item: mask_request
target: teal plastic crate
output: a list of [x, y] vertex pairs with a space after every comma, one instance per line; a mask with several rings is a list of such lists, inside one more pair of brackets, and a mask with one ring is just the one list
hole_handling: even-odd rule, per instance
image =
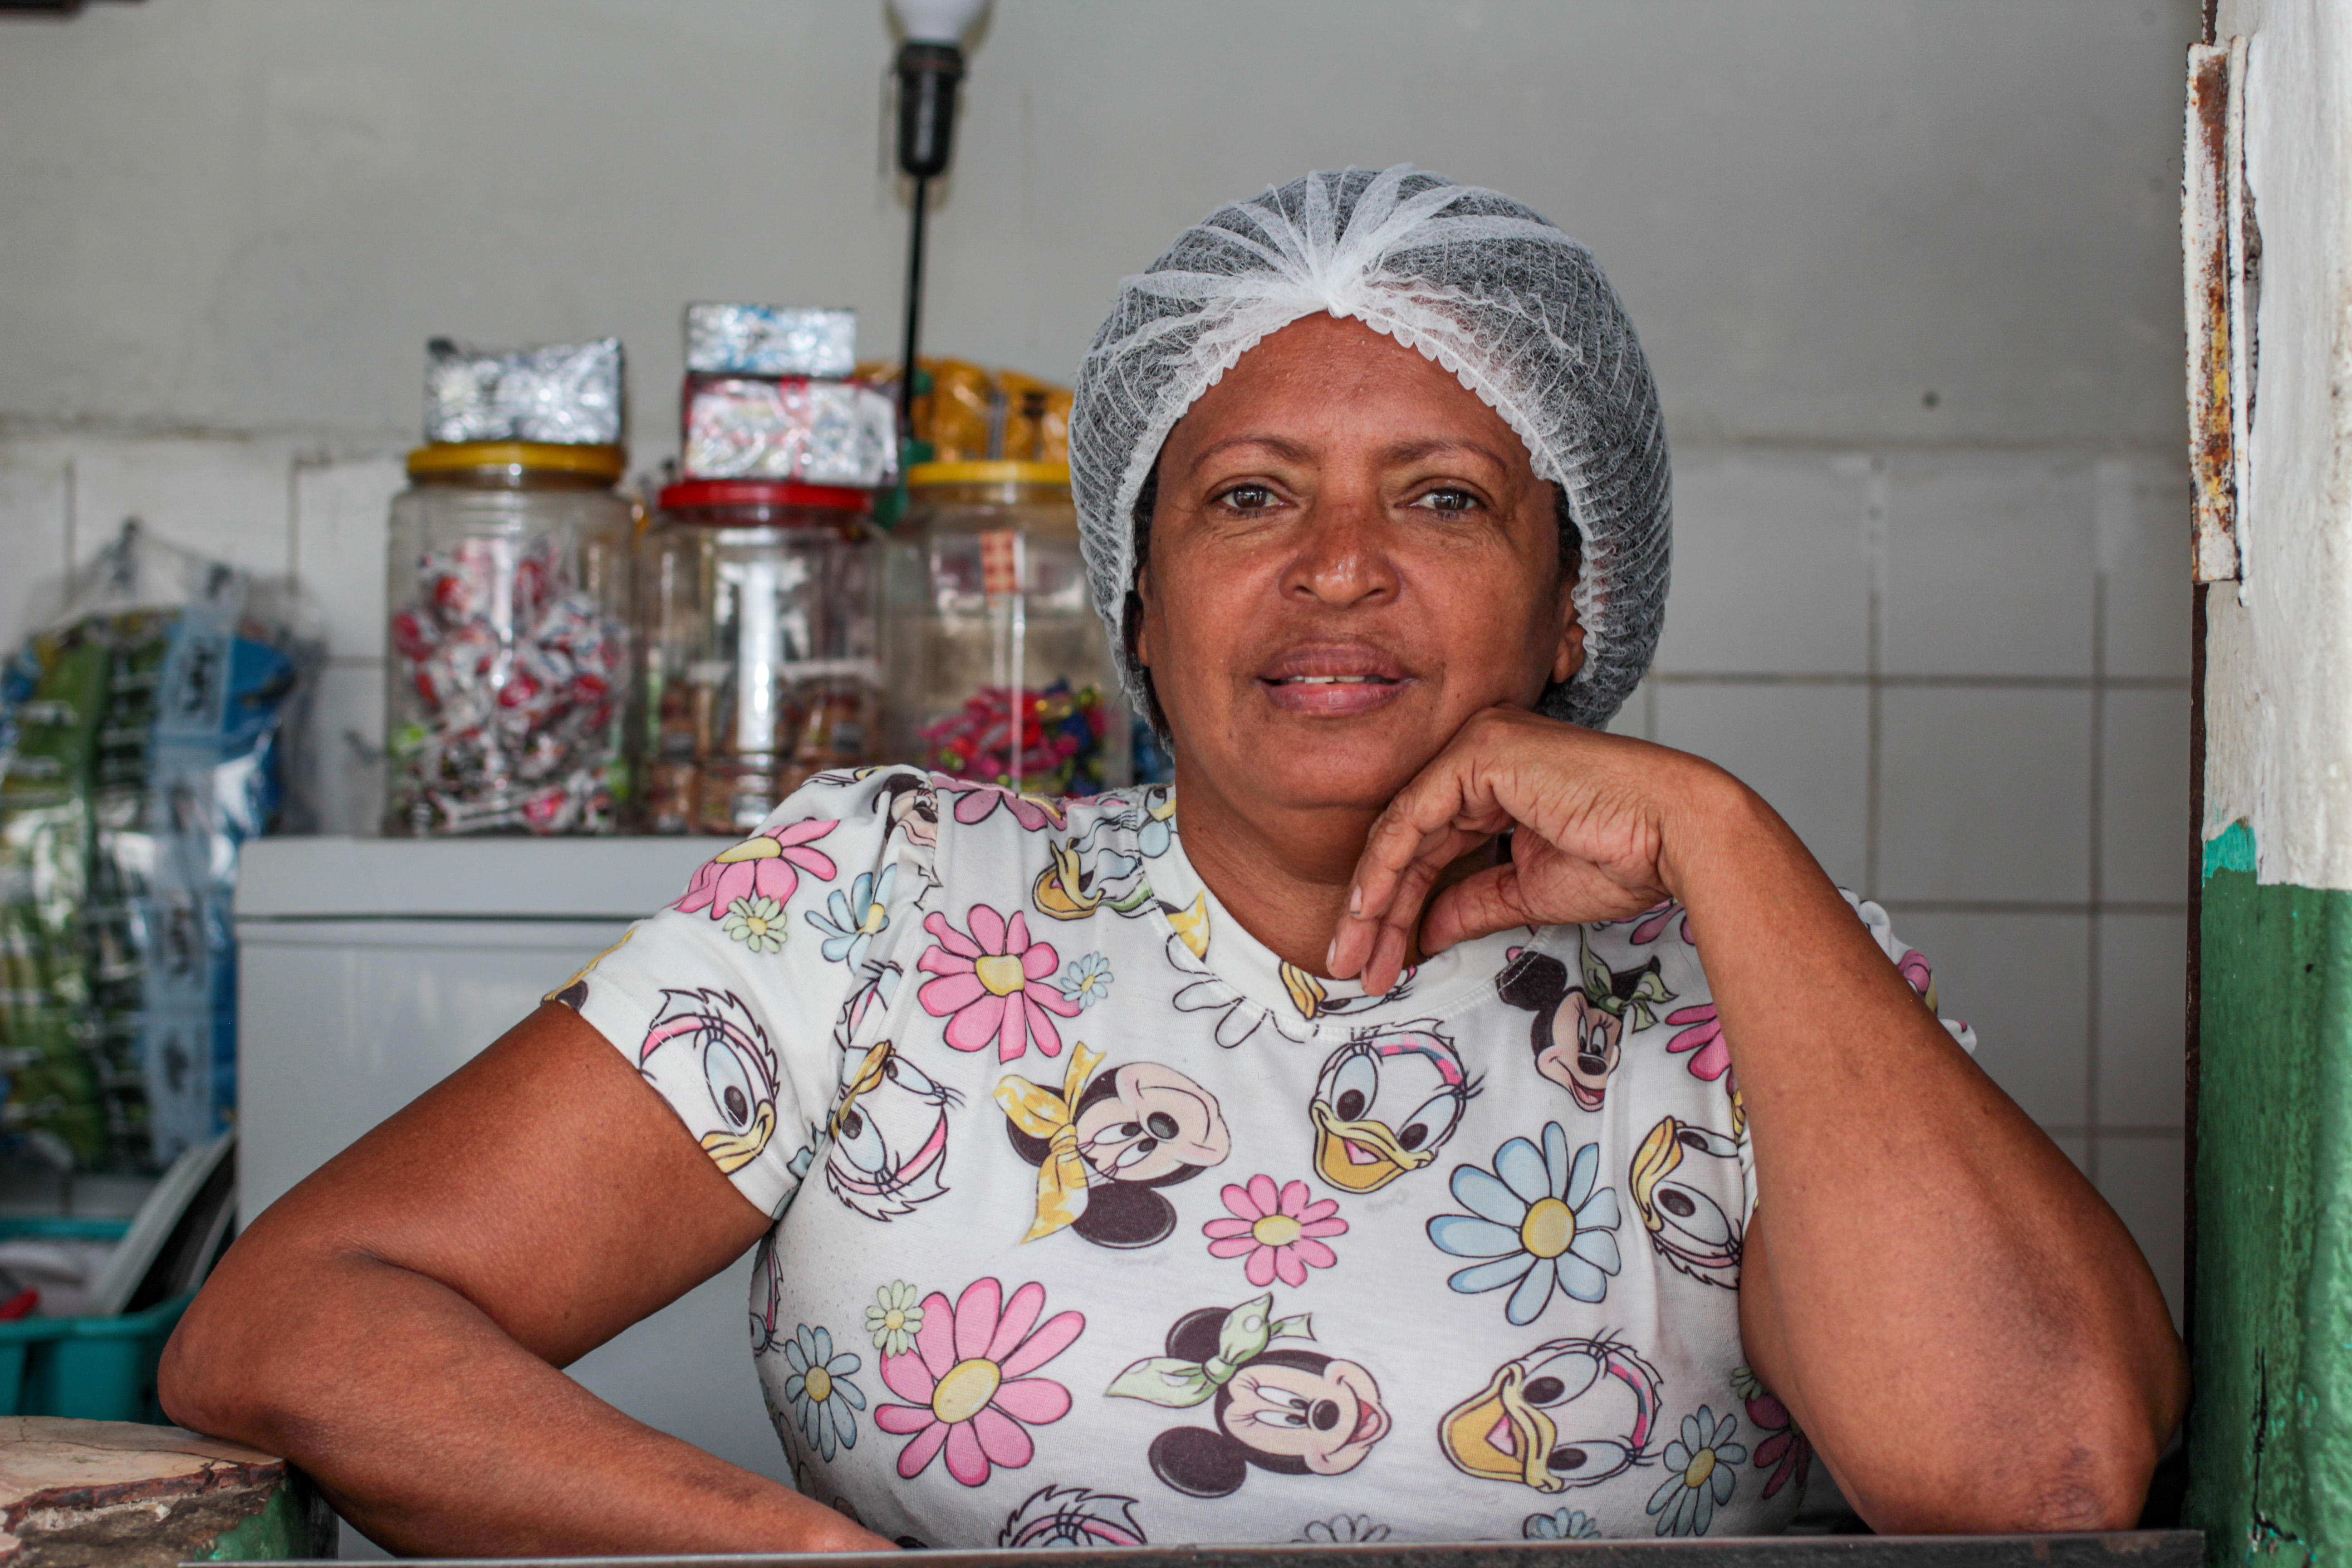
[[[137, 1313], [110, 1318], [31, 1318], [0, 1323], [0, 1415], [47, 1415], [136, 1422], [161, 1422], [165, 1420], [156, 1398], [156, 1370], [163, 1349], [194, 1293], [190, 1292]], [[0, 1238], [118, 1239], [129, 1229], [125, 1219], [0, 1218]]]

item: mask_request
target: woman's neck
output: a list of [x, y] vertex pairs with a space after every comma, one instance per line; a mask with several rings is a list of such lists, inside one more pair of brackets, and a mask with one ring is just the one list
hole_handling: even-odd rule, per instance
[[[1245, 807], [1180, 765], [1178, 771], [1178, 823], [1187, 859], [1225, 911], [1280, 959], [1319, 977], [1328, 977], [1328, 953], [1366, 839], [1380, 812], [1375, 808], [1268, 809], [1256, 802]], [[1494, 862], [1491, 844], [1471, 851], [1440, 878], [1440, 888]], [[1422, 960], [1417, 929], [1407, 955], [1408, 965]]]

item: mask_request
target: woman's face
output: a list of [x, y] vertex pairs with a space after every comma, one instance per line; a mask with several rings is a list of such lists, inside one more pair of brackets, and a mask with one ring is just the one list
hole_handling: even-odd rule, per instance
[[1144, 613], [1137, 647], [1173, 732], [1187, 789], [1200, 784], [1239, 805], [1379, 809], [1480, 709], [1504, 702], [1531, 708], [1549, 681], [1568, 679], [1581, 661], [1581, 639], [1560, 565], [1552, 488], [1535, 478], [1526, 448], [1504, 420], [1440, 366], [1359, 322], [1317, 313], [1266, 337], [1192, 405], [1163, 445], [1142, 595]]

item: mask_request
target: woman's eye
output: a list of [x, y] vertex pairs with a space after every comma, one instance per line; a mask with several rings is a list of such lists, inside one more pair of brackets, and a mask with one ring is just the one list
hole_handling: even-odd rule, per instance
[[1228, 508], [1241, 511], [1253, 511], [1265, 510], [1275, 504], [1276, 499], [1269, 487], [1253, 484], [1234, 486], [1219, 496], [1218, 500]]
[[1412, 503], [1413, 507], [1435, 511], [1443, 515], [1463, 515], [1475, 509], [1479, 504], [1475, 497], [1466, 490], [1442, 488], [1424, 494]]

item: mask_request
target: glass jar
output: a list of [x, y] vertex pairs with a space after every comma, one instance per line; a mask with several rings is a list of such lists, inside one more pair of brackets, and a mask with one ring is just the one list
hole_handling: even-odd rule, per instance
[[863, 765], [876, 759], [881, 689], [877, 551], [869, 491], [776, 481], [698, 480], [670, 486], [660, 493], [655, 522], [640, 544], [639, 574], [645, 700], [641, 743], [646, 827], [654, 833], [747, 834], [815, 771]]
[[625, 461], [621, 447], [488, 441], [426, 445], [408, 457], [409, 489], [393, 500], [390, 524], [386, 715], [387, 834], [402, 836], [482, 833], [597, 834], [613, 832], [626, 789], [624, 718], [631, 664], [627, 615], [635, 507], [613, 489]]
[[908, 472], [909, 510], [891, 538], [887, 591], [890, 649], [887, 754], [945, 773], [1045, 795], [1088, 795], [1129, 782], [1129, 721], [1116, 677], [1109, 642], [1089, 599], [1066, 463], [975, 461], [919, 465]]

